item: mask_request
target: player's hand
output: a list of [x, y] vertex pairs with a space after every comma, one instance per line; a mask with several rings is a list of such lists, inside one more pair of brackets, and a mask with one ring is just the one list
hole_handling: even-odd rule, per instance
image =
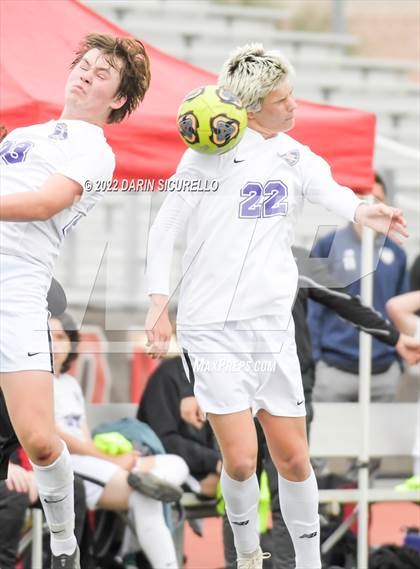
[[220, 479], [219, 475], [213, 473], [209, 473], [205, 478], [200, 481], [200, 493], [204, 496], [211, 498], [216, 496], [217, 489], [217, 485]]
[[369, 227], [378, 232], [388, 236], [397, 243], [401, 245], [403, 242], [403, 238], [407, 238], [409, 234], [406, 228], [407, 224], [401, 210], [392, 207], [382, 203], [372, 205], [364, 204], [360, 204], [355, 213], [355, 222]]
[[400, 356], [410, 365], [414, 365], [420, 361], [420, 341], [416, 340], [416, 338], [402, 334], [400, 334], [398, 341], [396, 345], [396, 349]]
[[169, 319], [168, 310], [168, 297], [163, 295], [151, 295], [151, 304], [146, 319], [145, 328], [148, 341], [148, 352], [152, 358], [159, 358], [167, 353], [172, 332], [172, 327]]
[[35, 502], [38, 498], [38, 494], [34, 474], [32, 471], [28, 471], [17, 464], [9, 463], [8, 477], [6, 481], [6, 485], [9, 490], [21, 493], [27, 493], [31, 504]]
[[181, 418], [186, 422], [198, 429], [202, 428], [205, 421], [205, 416], [203, 412], [199, 406], [195, 397], [194, 396], [190, 396], [182, 399], [180, 405], [180, 410]]

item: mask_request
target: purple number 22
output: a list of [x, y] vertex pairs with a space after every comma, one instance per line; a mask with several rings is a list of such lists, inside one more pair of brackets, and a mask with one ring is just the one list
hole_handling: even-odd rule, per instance
[[288, 211], [288, 202], [287, 204], [288, 191], [287, 186], [279, 180], [268, 181], [264, 186], [257, 182], [248, 182], [241, 190], [241, 196], [244, 197], [239, 206], [239, 217], [248, 219], [255, 218], [279, 216], [285, 216]]

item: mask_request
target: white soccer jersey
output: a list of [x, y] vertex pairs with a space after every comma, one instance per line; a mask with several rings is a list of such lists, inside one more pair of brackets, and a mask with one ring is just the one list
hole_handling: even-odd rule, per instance
[[78, 120], [59, 120], [12, 130], [2, 142], [0, 146], [0, 195], [5, 195], [39, 190], [51, 174], [61, 174], [78, 182], [83, 187], [83, 194], [78, 202], [45, 221], [33, 222], [0, 222], [0, 254], [9, 254], [42, 264], [51, 272], [62, 241], [67, 232], [95, 205], [103, 194], [107, 181], [111, 179], [115, 165], [115, 157], [104, 136], [102, 128], [87, 122]]
[[54, 380], [53, 384], [54, 390], [54, 410], [56, 422], [59, 428], [73, 436], [81, 440], [85, 438], [81, 427], [82, 421], [86, 420], [85, 402], [81, 388], [77, 380], [69, 374], [62, 374], [58, 377], [54, 376]]
[[[204, 191], [175, 191], [168, 196], [159, 213], [151, 230], [148, 254], [148, 271], [149, 293], [170, 294], [169, 285], [170, 262], [174, 237], [171, 227], [180, 226], [189, 217], [186, 251], [183, 258], [183, 273], [178, 310], [178, 327], [248, 319], [275, 314], [289, 319], [297, 285], [297, 269], [291, 249], [297, 215], [304, 199], [320, 204], [349, 220], [353, 220], [356, 209], [361, 202], [350, 189], [341, 186], [334, 181], [328, 164], [308, 148], [284, 133], [268, 139], [248, 128], [243, 138], [234, 150], [220, 156], [204, 156], [190, 149], [185, 152], [173, 181], [201, 179]], [[220, 183], [217, 191], [212, 191], [214, 178]]]

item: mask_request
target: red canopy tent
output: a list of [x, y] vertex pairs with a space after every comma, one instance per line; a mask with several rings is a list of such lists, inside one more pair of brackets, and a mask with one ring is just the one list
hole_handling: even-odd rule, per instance
[[[45, 0], [38, 2], [27, 0], [3, 0], [0, 4], [0, 85], [0, 121], [10, 130], [16, 127], [45, 121], [59, 116], [63, 102], [63, 92], [69, 65], [78, 42], [89, 31], [127, 35], [127, 33], [74, 0]], [[215, 82], [215, 75], [176, 59], [147, 45], [152, 64], [152, 83], [143, 105], [124, 124], [106, 127], [106, 135], [117, 156], [117, 178], [164, 178], [171, 174], [185, 148], [176, 131], [175, 120], [177, 109], [185, 94], [194, 87]], [[373, 183], [372, 161], [375, 119], [373, 115], [362, 111], [327, 106], [300, 101], [296, 126], [292, 135], [328, 160], [338, 182], [363, 192], [369, 192]]]

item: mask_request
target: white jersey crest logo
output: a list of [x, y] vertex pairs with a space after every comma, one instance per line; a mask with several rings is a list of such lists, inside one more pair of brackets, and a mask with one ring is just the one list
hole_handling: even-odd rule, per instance
[[64, 140], [68, 138], [68, 129], [67, 124], [62, 122], [58, 122], [55, 127], [55, 129], [53, 133], [49, 135], [49, 138], [56, 140]]
[[280, 156], [289, 166], [293, 166], [297, 164], [300, 158], [300, 153], [298, 149], [294, 149], [284, 154], [280, 154]]

